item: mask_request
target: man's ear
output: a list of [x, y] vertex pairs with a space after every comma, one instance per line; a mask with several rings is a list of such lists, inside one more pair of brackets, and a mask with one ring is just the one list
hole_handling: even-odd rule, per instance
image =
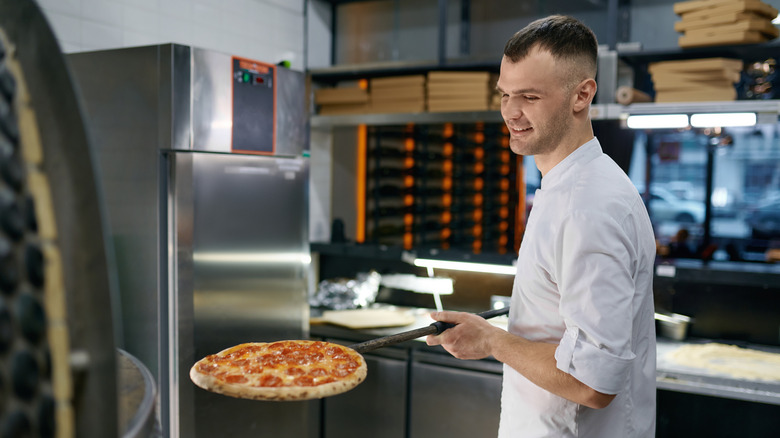
[[594, 98], [597, 90], [597, 85], [595, 79], [589, 78], [584, 80], [576, 86], [574, 96], [573, 94], [574, 104], [573, 108], [575, 112], [579, 112], [583, 110], [587, 110]]

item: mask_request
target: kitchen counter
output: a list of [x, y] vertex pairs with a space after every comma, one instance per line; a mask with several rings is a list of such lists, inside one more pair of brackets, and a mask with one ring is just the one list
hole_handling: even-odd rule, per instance
[[[735, 378], [708, 372], [707, 370], [680, 366], [666, 359], [666, 354], [683, 345], [690, 343], [717, 342], [701, 339], [690, 339], [685, 342], [674, 341], [658, 336], [657, 341], [657, 389], [770, 404], [780, 405], [780, 382], [773, 382]], [[338, 340], [356, 343], [422, 327], [432, 323], [428, 315], [429, 309], [409, 309], [417, 317], [414, 323], [404, 327], [376, 328], [355, 330], [327, 324], [311, 325], [310, 332], [312, 337]], [[434, 352], [440, 354], [449, 355], [444, 349], [438, 346], [433, 347], [426, 345], [423, 339], [400, 343], [396, 347], [417, 351]], [[754, 345], [742, 345], [742, 346], [780, 354], [780, 348]], [[499, 317], [490, 321], [496, 325], [506, 327], [506, 317]], [[485, 361], [496, 362], [491, 357]], [[312, 310], [313, 316], [318, 311]]]
[[[716, 341], [700, 339], [690, 339], [684, 342], [674, 341], [658, 337], [657, 342], [657, 388], [659, 389], [756, 402], [780, 405], [780, 382], [764, 381], [730, 377], [726, 375], [710, 372], [704, 369], [687, 367], [676, 364], [665, 358], [666, 354], [686, 344], [697, 344]], [[780, 348], [755, 345], [740, 345], [748, 348], [775, 353], [780, 353]]]

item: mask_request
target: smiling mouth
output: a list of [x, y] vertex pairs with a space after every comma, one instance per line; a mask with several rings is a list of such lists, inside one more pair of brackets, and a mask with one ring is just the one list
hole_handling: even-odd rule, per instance
[[512, 133], [513, 134], [518, 135], [529, 132], [530, 131], [534, 128], [531, 127], [527, 127], [529, 128], [510, 128], [510, 130]]

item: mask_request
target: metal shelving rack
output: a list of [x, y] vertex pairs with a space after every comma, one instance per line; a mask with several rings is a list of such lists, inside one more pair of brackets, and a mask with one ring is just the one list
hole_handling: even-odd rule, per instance
[[[398, 61], [345, 65], [309, 70], [311, 82], [328, 87], [339, 82], [387, 76], [419, 74], [440, 70], [472, 71], [477, 70], [497, 72], [499, 66], [496, 60], [483, 61], [472, 55], [468, 45], [470, 31], [469, 12], [470, 0], [460, 2], [460, 23], [458, 43], [459, 59], [446, 58], [447, 0], [438, 0], [438, 34], [436, 50], [437, 59], [422, 62]], [[652, 62], [687, 58], [728, 57], [751, 61], [773, 57], [780, 51], [780, 43], [772, 42], [763, 44], [645, 51], [635, 49], [636, 45], [619, 43], [628, 40], [630, 33], [627, 28], [631, 12], [630, 3], [623, 0], [608, 0], [603, 4], [610, 21], [617, 24], [610, 29], [604, 40], [610, 50], [617, 54], [617, 58], [634, 69], [634, 87], [652, 94], [652, 84], [646, 68]], [[439, 129], [446, 124], [469, 126], [483, 125], [503, 125], [503, 120], [499, 111], [469, 111], [461, 112], [431, 113], [427, 112], [378, 114], [372, 113], [327, 116], [313, 115], [310, 120], [311, 128], [323, 131], [335, 128], [367, 127], [372, 133], [383, 132], [398, 127], [413, 125], [416, 132], [426, 132]], [[645, 103], [622, 105], [614, 103], [600, 103], [591, 105], [590, 118], [595, 121], [621, 121], [634, 114], [648, 114], [740, 112], [756, 112], [759, 123], [777, 123], [780, 112], [780, 99], [768, 100], [747, 100], [719, 102]], [[342, 4], [368, 0], [328, 0], [336, 16], [335, 10]], [[520, 192], [520, 205], [524, 202], [524, 187]], [[333, 23], [334, 35], [338, 24], [334, 18]]]
[[[706, 102], [656, 103], [641, 103], [628, 105], [612, 104], [592, 104], [591, 109], [591, 120], [619, 120], [633, 114], [714, 113], [725, 112], [755, 112], [758, 116], [758, 123], [776, 123], [780, 112], [780, 99], [771, 100], [749, 100], [718, 102]], [[397, 125], [412, 123], [424, 125], [448, 123], [504, 123], [499, 111], [475, 111], [473, 112], [424, 113], [361, 114], [332, 116], [311, 116], [311, 127], [324, 128], [342, 126], [355, 126], [363, 124], [372, 126]]]
[[486, 251], [499, 254], [514, 253], [517, 243], [516, 215], [522, 214], [520, 195], [522, 187], [518, 186], [517, 171], [521, 158], [512, 155], [508, 148], [508, 139], [503, 123], [480, 123], [465, 124], [373, 126], [368, 129], [367, 170], [364, 176], [367, 198], [365, 211], [366, 243], [400, 246], [408, 250], [419, 248], [432, 248], [465, 250], [476, 254]]

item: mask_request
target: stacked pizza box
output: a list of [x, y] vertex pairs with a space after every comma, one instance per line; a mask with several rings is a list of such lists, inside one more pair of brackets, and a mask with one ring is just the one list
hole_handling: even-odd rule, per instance
[[491, 94], [491, 96], [488, 109], [492, 111], [496, 111], [501, 110], [501, 94], [496, 91]]
[[428, 73], [427, 95], [428, 101], [428, 111], [433, 112], [464, 111], [485, 111], [490, 108], [491, 98], [495, 88], [495, 77], [491, 73], [482, 71], [476, 72], [436, 71]]
[[651, 75], [656, 93], [655, 102], [731, 101], [736, 99], [737, 93], [734, 84], [739, 81], [743, 64], [742, 60], [723, 58], [706, 58], [701, 59], [674, 61], [667, 61], [651, 63], [648, 68]]
[[319, 114], [324, 115], [333, 115], [356, 114], [363, 113], [368, 110], [369, 102], [369, 96], [368, 91], [362, 88], [356, 86], [354, 87], [347, 87], [325, 88], [315, 90], [315, 103], [319, 108]]
[[370, 80], [370, 102], [371, 112], [380, 113], [415, 112], [421, 112], [425, 111], [425, 75], [409, 75], [407, 76], [400, 76], [376, 78]]
[[675, 22], [675, 30], [684, 34], [678, 38], [678, 45], [682, 48], [722, 45], [730, 45], [756, 43], [764, 42], [778, 37], [780, 31], [772, 24], [772, 20], [777, 16], [778, 10], [773, 7], [758, 0], [693, 0], [674, 4], [674, 12], [681, 17], [681, 21]]

